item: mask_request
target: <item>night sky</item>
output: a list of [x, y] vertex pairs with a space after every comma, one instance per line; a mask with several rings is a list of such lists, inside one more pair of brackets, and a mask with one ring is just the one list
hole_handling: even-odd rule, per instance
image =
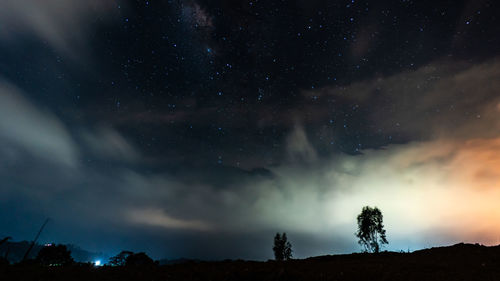
[[276, 232], [287, 232], [296, 257], [361, 251], [355, 236], [356, 216], [364, 205], [377, 206], [383, 211], [389, 250], [411, 250], [460, 242], [500, 244], [500, 4], [492, 0], [447, 1], [207, 0], [43, 0], [0, 0], [0, 237], [12, 236], [14, 240], [31, 240], [45, 219], [51, 218], [39, 242], [70, 243], [111, 256], [122, 250], [145, 251], [155, 258], [272, 259], [272, 239]]

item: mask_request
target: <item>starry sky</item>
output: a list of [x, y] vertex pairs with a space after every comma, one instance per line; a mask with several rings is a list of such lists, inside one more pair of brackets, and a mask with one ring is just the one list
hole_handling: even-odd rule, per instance
[[51, 220], [39, 241], [77, 244], [83, 248], [112, 255], [122, 250], [145, 251], [155, 258], [272, 259], [272, 238], [277, 231], [287, 232], [297, 257], [360, 251], [355, 236], [356, 216], [364, 205], [378, 206], [384, 214], [389, 250], [410, 250], [465, 241], [492, 244], [500, 243], [500, 9], [496, 0], [440, 1], [232, 0], [4, 0], [0, 2], [0, 218], [0, 235], [11, 236], [16, 240], [31, 240], [47, 216]]

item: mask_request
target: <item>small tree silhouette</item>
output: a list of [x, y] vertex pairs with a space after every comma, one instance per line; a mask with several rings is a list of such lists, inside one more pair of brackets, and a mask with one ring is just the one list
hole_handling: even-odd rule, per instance
[[370, 252], [377, 253], [380, 251], [380, 246], [384, 244], [388, 244], [383, 223], [383, 216], [380, 210], [376, 207], [372, 208], [368, 206], [364, 206], [362, 210], [361, 214], [358, 215], [357, 220], [358, 226], [358, 230], [355, 234], [359, 239], [358, 243], [363, 246], [366, 252]]
[[292, 246], [290, 242], [287, 239], [286, 232], [281, 235], [277, 232], [274, 238], [274, 244], [273, 249], [275, 257], [275, 260], [279, 261], [288, 260], [292, 258]]
[[41, 249], [38, 254], [36, 259], [40, 264], [50, 266], [63, 266], [71, 264], [74, 262], [70, 252], [65, 245], [53, 245], [49, 246], [46, 246]]
[[109, 264], [112, 266], [125, 266], [127, 258], [134, 253], [130, 251], [121, 251], [119, 254], [109, 259]]

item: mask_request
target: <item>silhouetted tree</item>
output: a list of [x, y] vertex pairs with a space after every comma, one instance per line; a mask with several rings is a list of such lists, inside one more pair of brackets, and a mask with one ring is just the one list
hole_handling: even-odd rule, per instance
[[357, 216], [358, 230], [355, 234], [359, 239], [358, 243], [364, 247], [365, 251], [370, 252], [378, 253], [382, 244], [388, 244], [386, 237], [386, 232], [384, 228], [383, 221], [383, 216], [380, 210], [376, 207], [372, 208], [368, 206], [364, 206], [361, 213]]
[[291, 259], [292, 255], [292, 246], [290, 242], [287, 239], [286, 232], [281, 235], [277, 232], [274, 238], [274, 244], [273, 249], [275, 257], [275, 260], [280, 261], [287, 260]]
[[148, 256], [145, 253], [141, 252], [139, 253], [134, 253], [129, 255], [126, 259], [125, 265], [128, 266], [147, 266], [156, 265], [156, 263]]
[[70, 252], [65, 245], [52, 245], [50, 246], [46, 246], [41, 249], [38, 254], [36, 259], [39, 263], [43, 265], [54, 266], [63, 266], [71, 264], [74, 262]]
[[275, 234], [274, 240], [273, 253], [274, 251], [275, 260], [279, 261], [283, 260], [284, 255], [283, 254], [283, 247], [281, 241], [281, 235], [278, 233]]
[[126, 261], [129, 256], [133, 254], [133, 252], [129, 251], [121, 251], [119, 254], [109, 259], [109, 264], [112, 266], [124, 266], [126, 265]]

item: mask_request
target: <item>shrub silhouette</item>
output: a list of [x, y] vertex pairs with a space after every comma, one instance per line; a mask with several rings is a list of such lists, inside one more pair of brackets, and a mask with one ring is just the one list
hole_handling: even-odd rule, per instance
[[153, 266], [157, 264], [148, 256], [143, 252], [139, 252], [141, 253], [133, 253], [129, 255], [126, 259], [125, 264], [127, 266]]
[[358, 230], [355, 234], [359, 239], [358, 243], [363, 246], [366, 252], [379, 253], [381, 244], [388, 244], [383, 223], [383, 216], [380, 210], [376, 207], [372, 208], [368, 206], [364, 206], [361, 213], [357, 216]]
[[275, 260], [279, 261], [288, 260], [292, 258], [292, 246], [290, 242], [287, 239], [286, 232], [281, 235], [277, 232], [274, 238], [274, 242], [273, 251], [275, 256]]
[[125, 266], [127, 258], [131, 255], [133, 255], [133, 252], [129, 251], [121, 251], [119, 254], [109, 259], [109, 265], [114, 266]]
[[72, 264], [74, 262], [70, 252], [65, 245], [53, 245], [49, 246], [46, 246], [42, 248], [38, 254], [36, 259], [40, 264], [48, 266], [63, 266]]

